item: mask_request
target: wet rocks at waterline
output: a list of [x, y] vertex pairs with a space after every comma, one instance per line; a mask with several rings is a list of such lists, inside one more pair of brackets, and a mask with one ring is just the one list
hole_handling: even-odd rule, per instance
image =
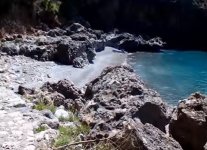
[[141, 36], [135, 36], [131, 34], [127, 33], [116, 33], [118, 34], [111, 33], [106, 36], [106, 45], [129, 52], [145, 51], [146, 52], [159, 52], [161, 48], [163, 48], [166, 43], [161, 40], [161, 38], [157, 37], [147, 40], [145, 39]]

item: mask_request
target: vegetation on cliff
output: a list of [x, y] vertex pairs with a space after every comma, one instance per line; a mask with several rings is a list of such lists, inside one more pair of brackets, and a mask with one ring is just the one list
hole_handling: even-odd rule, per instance
[[206, 25], [207, 27], [207, 0], [178, 0], [174, 1], [168, 0], [149, 0], [145, 1], [141, 0], [88, 0], [30, 0], [32, 1], [24, 0], [1, 0], [0, 5], [0, 17], [1, 15], [0, 27], [15, 30], [21, 29], [20, 33], [23, 27], [35, 24], [44, 23], [50, 27], [59, 26], [63, 22], [75, 19], [77, 21], [85, 20], [89, 21], [92, 27], [106, 30], [110, 30], [114, 28], [118, 28], [123, 31], [131, 32], [137, 34], [147, 35], [151, 37], [158, 36], [162, 37], [168, 44], [170, 48], [204, 49], [206, 49], [206, 43], [204, 38], [200, 38], [207, 34]]

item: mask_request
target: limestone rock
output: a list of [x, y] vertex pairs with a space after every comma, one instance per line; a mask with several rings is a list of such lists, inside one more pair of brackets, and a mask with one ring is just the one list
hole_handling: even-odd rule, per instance
[[56, 82], [58, 83], [50, 83], [48, 82], [43, 85], [41, 89], [44, 91], [55, 92], [55, 91], [61, 94], [67, 98], [73, 99], [73, 100], [81, 97], [82, 93], [79, 89], [75, 87], [73, 83], [68, 80], [62, 80], [60, 81]]
[[131, 118], [134, 120], [139, 120], [143, 123], [149, 123], [160, 129], [161, 131], [165, 132], [165, 127], [169, 122], [172, 109], [163, 102], [158, 93], [146, 87], [140, 78], [138, 78], [130, 67], [126, 66], [117, 66], [115, 67], [109, 67], [104, 70], [100, 76], [88, 84], [85, 94], [86, 103], [81, 112], [82, 120], [86, 122], [92, 126], [94, 131], [98, 133], [103, 131], [107, 135], [112, 129], [123, 128], [124, 122], [127, 118]]
[[35, 135], [35, 140], [37, 141], [38, 145], [39, 146], [35, 148], [38, 149], [48, 149], [46, 150], [52, 149], [52, 143], [55, 141], [53, 140], [59, 136], [57, 135], [59, 135], [57, 130], [52, 129], [48, 129], [48, 130], [41, 132]]
[[205, 143], [206, 145], [207, 139], [207, 123], [206, 119], [207, 113], [207, 97], [198, 93], [194, 93], [196, 94], [191, 95], [187, 100], [181, 101], [178, 105], [177, 109], [174, 112], [169, 126], [170, 132], [175, 139], [180, 143], [183, 148], [183, 149], [190, 150], [203, 150]]
[[119, 131], [117, 135], [113, 139], [113, 141], [120, 146], [121, 150], [129, 149], [130, 150], [156, 150], [160, 149], [167, 150], [182, 150], [182, 148], [177, 141], [176, 141], [172, 138], [167, 136], [162, 132], [158, 129], [156, 128], [152, 125], [147, 123], [148, 124], [143, 125], [142, 123], [132, 122], [122, 131]]
[[55, 116], [58, 118], [69, 118], [69, 114], [65, 109], [64, 111], [64, 106], [60, 106], [55, 112]]

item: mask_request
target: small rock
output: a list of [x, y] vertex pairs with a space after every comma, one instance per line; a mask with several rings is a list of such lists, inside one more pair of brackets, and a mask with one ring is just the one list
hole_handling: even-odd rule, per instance
[[64, 110], [64, 106], [60, 106], [60, 108], [59, 106], [55, 113], [55, 116], [58, 118], [69, 118], [69, 113], [68, 112]]
[[42, 110], [41, 113], [46, 117], [50, 119], [54, 119], [55, 117], [51, 111], [49, 110]]

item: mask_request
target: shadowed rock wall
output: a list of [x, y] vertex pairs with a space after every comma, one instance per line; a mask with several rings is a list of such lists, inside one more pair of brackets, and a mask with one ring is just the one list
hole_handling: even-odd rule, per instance
[[205, 1], [201, 2], [197, 0], [133, 0], [69, 0], [63, 0], [63, 4], [61, 10], [64, 16], [68, 18], [73, 18], [79, 15], [90, 22], [93, 27], [97, 28], [101, 28], [105, 30], [110, 30], [116, 27], [124, 31], [152, 36], [160, 36], [164, 38], [164, 40], [168, 42], [168, 48], [201, 49], [206, 49], [207, 45], [205, 41], [207, 21]]

